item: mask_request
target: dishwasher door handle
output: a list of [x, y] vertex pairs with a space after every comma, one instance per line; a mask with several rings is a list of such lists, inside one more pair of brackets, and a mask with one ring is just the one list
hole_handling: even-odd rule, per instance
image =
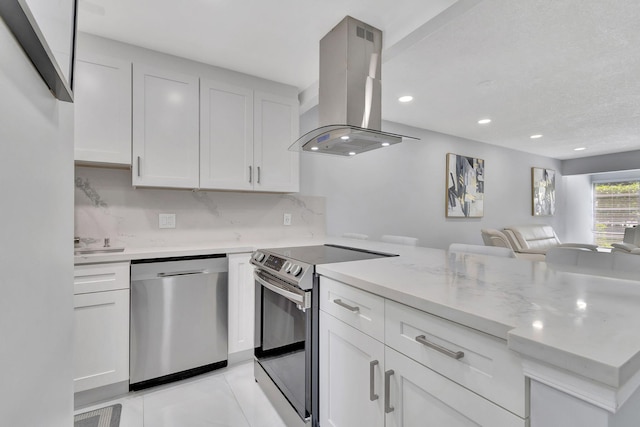
[[181, 276], [192, 275], [205, 274], [208, 272], [204, 270], [189, 270], [191, 271], [187, 271], [167, 272], [169, 273], [162, 272], [157, 274], [157, 277], [162, 277], [160, 278], [169, 277]]

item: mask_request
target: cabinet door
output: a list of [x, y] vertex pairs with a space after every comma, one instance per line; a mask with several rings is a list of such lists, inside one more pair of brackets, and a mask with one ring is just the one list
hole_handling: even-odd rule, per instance
[[378, 341], [322, 311], [320, 311], [320, 393], [319, 397], [320, 413], [320, 425], [324, 427], [350, 427], [357, 426], [384, 427], [384, 413], [383, 409], [384, 395], [383, 385], [384, 345]]
[[389, 382], [388, 406], [392, 408], [386, 415], [386, 427], [490, 427], [525, 427], [526, 421], [487, 400], [388, 347], [385, 347], [385, 367]]
[[228, 278], [229, 282], [229, 342], [228, 346], [230, 354], [254, 348], [255, 286], [253, 276], [253, 267], [250, 263], [251, 253], [243, 253], [241, 254], [228, 254], [229, 272]]
[[200, 187], [208, 189], [253, 190], [253, 90], [204, 79], [202, 79], [200, 89]]
[[74, 131], [74, 142], [75, 160], [80, 163], [87, 163], [111, 165], [131, 165], [131, 63], [118, 59], [82, 54], [76, 61], [74, 77], [74, 100], [75, 108]]
[[199, 128], [198, 124], [199, 92], [198, 77], [169, 72], [142, 65], [134, 64], [133, 71], [133, 152], [132, 177], [133, 185], [184, 188], [199, 188]]
[[78, 392], [127, 380], [129, 379], [129, 289], [123, 290], [74, 295], [74, 324], [75, 328], [74, 349], [74, 391]]
[[254, 92], [255, 113], [254, 144], [254, 163], [256, 170], [254, 189], [260, 191], [287, 192], [299, 192], [299, 152], [287, 150], [298, 137], [299, 107], [296, 99], [291, 99], [260, 92]]

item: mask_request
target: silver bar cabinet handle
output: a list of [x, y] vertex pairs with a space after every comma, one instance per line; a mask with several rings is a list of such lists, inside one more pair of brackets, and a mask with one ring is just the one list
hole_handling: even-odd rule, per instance
[[260, 184], [261, 176], [261, 168], [259, 165], [257, 168], [257, 183]]
[[389, 413], [393, 411], [394, 411], [394, 407], [390, 406], [390, 379], [393, 374], [394, 376], [394, 370], [389, 370], [385, 372], [385, 402], [384, 400], [385, 413]]
[[370, 401], [373, 401], [377, 400], [379, 396], [375, 393], [375, 367], [379, 364], [378, 360], [374, 360], [370, 362]]
[[333, 302], [342, 307], [354, 313], [359, 312], [360, 308], [356, 306], [352, 306], [345, 303], [340, 300], [342, 299], [334, 299], [334, 301]]
[[203, 270], [190, 270], [188, 271], [180, 271], [167, 273], [163, 272], [157, 274], [157, 277], [163, 278], [166, 277], [171, 277], [180, 276], [191, 275], [204, 274], [207, 272]]
[[137, 156], [137, 173], [138, 177], [141, 177], [141, 157], [139, 156]]
[[460, 351], [453, 351], [434, 343], [427, 340], [425, 335], [420, 335], [415, 338], [415, 341], [426, 346], [444, 354], [457, 360], [464, 357], [464, 352]]
[[249, 183], [253, 182], [252, 181], [252, 166], [249, 166]]

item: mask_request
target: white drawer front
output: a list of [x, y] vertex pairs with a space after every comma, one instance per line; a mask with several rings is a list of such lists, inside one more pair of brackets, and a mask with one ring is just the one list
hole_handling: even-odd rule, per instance
[[[527, 385], [518, 356], [507, 349], [505, 341], [435, 316], [414, 309], [392, 301], [387, 300], [385, 310], [386, 314], [385, 337], [386, 344], [411, 358], [520, 416], [524, 418], [529, 416]], [[465, 355], [457, 360], [454, 355], [460, 351]], [[430, 342], [441, 347], [442, 352], [430, 346]]]
[[113, 290], [126, 289], [130, 288], [130, 269], [129, 262], [120, 262], [118, 263], [84, 264], [75, 266], [74, 271], [74, 294], [80, 294]]
[[380, 297], [325, 277], [321, 277], [320, 284], [320, 309], [328, 313], [363, 332], [382, 342], [384, 339], [384, 299]]

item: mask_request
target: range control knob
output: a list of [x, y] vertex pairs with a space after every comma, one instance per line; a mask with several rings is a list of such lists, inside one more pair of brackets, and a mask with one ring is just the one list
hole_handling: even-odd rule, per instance
[[283, 271], [287, 273], [289, 273], [293, 265], [291, 262], [287, 261], [286, 261], [283, 266]]
[[297, 277], [298, 276], [302, 273], [302, 267], [298, 265], [294, 265], [291, 271], [291, 273], [292, 275]]
[[256, 251], [253, 256], [253, 259], [257, 262], [261, 262], [264, 260], [265, 256], [265, 254], [261, 252], [257, 251]]

